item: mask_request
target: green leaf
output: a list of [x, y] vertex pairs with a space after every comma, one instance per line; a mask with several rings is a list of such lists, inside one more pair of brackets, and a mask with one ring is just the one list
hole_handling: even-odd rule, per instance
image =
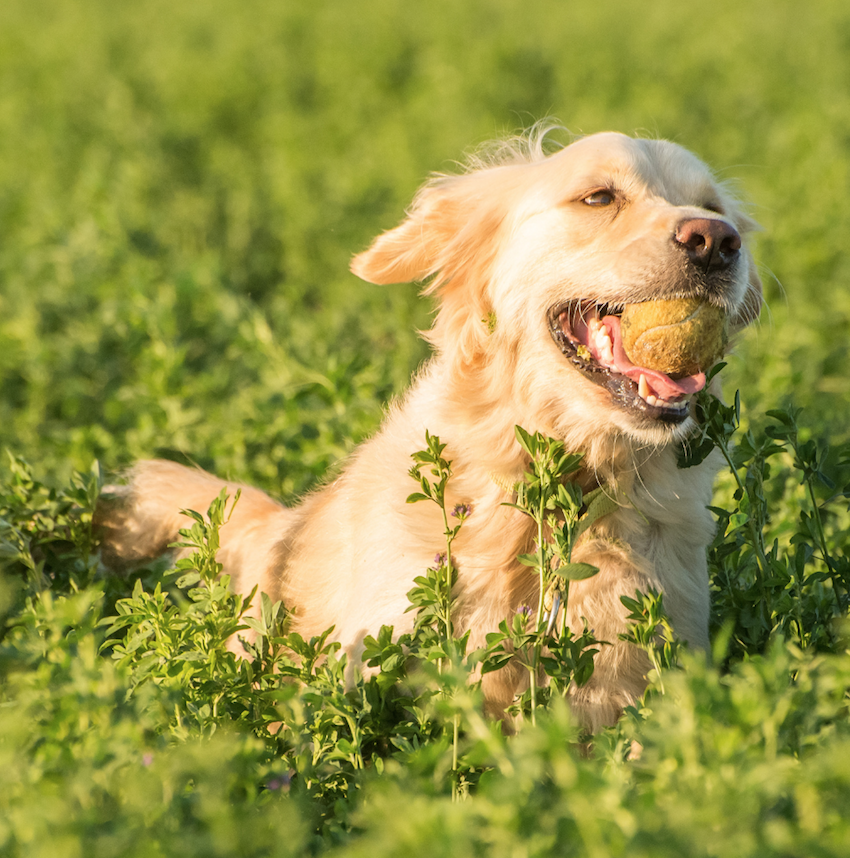
[[507, 652], [498, 652], [490, 655], [481, 663], [481, 671], [482, 675], [501, 669], [510, 662], [513, 657], [513, 653]]
[[525, 430], [521, 426], [517, 425], [515, 427], [515, 435], [520, 445], [532, 458], [537, 452], [537, 444], [534, 438]]
[[570, 562], [561, 566], [556, 570], [556, 574], [570, 581], [575, 581], [584, 580], [594, 576], [600, 571], [599, 568], [590, 564], [578, 562]]
[[606, 488], [600, 487], [584, 497], [587, 504], [587, 511], [580, 521], [575, 535], [579, 536], [592, 526], [599, 519], [616, 511], [620, 508], [620, 504], [612, 497]]
[[268, 630], [265, 625], [265, 624], [251, 617], [243, 617], [241, 621], [244, 625], [261, 635], [267, 634]]

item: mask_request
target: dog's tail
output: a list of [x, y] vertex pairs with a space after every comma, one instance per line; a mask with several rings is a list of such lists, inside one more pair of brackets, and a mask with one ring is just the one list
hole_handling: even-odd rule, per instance
[[220, 530], [220, 548], [216, 559], [223, 564], [225, 573], [231, 575], [235, 589], [245, 595], [256, 585], [266, 589], [274, 561], [274, 547], [281, 541], [295, 514], [255, 488], [219, 479], [204, 471], [161, 460], [141, 461], [129, 471], [126, 485], [105, 487], [95, 514], [95, 525], [102, 539], [101, 555], [106, 566], [118, 570], [137, 567], [166, 553], [179, 538], [178, 531], [193, 523], [181, 510], [191, 510], [204, 514], [223, 489], [227, 488], [232, 503], [237, 491], [241, 493], [230, 517]]

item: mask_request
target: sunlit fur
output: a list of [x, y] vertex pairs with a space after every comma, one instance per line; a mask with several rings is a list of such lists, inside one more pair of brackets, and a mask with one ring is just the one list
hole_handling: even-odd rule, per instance
[[[709, 504], [715, 461], [681, 471], [674, 448], [694, 430], [692, 417], [676, 428], [642, 418], [613, 402], [607, 390], [590, 382], [564, 358], [547, 330], [547, 309], [572, 299], [625, 303], [687, 292], [688, 273], [672, 238], [678, 223], [689, 217], [727, 218], [745, 238], [740, 260], [718, 300], [730, 315], [734, 333], [758, 316], [762, 292], [745, 240], [753, 225], [701, 161], [675, 144], [608, 133], [586, 137], [546, 157], [541, 134], [500, 146], [460, 175], [434, 177], [420, 191], [401, 225], [383, 234], [353, 261], [352, 271], [374, 283], [425, 281], [439, 308], [428, 338], [435, 351], [404, 397], [392, 406], [378, 434], [354, 453], [338, 478], [288, 510], [255, 489], [247, 489], [222, 533], [221, 561], [243, 593], [255, 585], [294, 608], [296, 630], [309, 636], [329, 628], [355, 659], [365, 636], [390, 623], [399, 633], [412, 627], [406, 594], [443, 546], [442, 522], [436, 505], [404, 502], [415, 487], [407, 474], [411, 453], [423, 447], [426, 429], [448, 443], [445, 454], [454, 463], [448, 503], [469, 502], [473, 509], [453, 549], [459, 566], [457, 630], [471, 629], [471, 647], [525, 604], [537, 605], [536, 579], [515, 557], [533, 548], [533, 523], [503, 503], [510, 499], [502, 486], [520, 477], [527, 463], [514, 435], [514, 425], [563, 439], [569, 449], [586, 454], [580, 480], [587, 489], [604, 484], [622, 506], [588, 532], [573, 558], [599, 566], [599, 575], [570, 587], [568, 621], [579, 630], [585, 617], [598, 638], [609, 642], [597, 657], [594, 678], [571, 696], [579, 717], [591, 730], [610, 722], [644, 690], [647, 663], [640, 651], [618, 640], [625, 613], [619, 597], [652, 587], [660, 589], [677, 633], [694, 647], [706, 647], [709, 604], [706, 547], [714, 531]], [[106, 537], [105, 556], [113, 562], [133, 563], [161, 552], [186, 522], [179, 509], [205, 510], [224, 482], [199, 471], [157, 461], [140, 463], [132, 470], [123, 503], [106, 505], [99, 515]], [[498, 713], [521, 687], [524, 671], [511, 668], [486, 676], [485, 689], [491, 710]], [[614, 187], [622, 197], [616, 206], [592, 207], [581, 201], [593, 189]]]

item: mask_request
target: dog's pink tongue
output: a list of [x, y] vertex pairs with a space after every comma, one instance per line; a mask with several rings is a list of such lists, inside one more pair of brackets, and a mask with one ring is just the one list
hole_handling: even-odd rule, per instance
[[619, 317], [608, 315], [601, 320], [608, 330], [613, 343], [614, 369], [638, 383], [641, 375], [645, 376], [647, 382], [655, 396], [666, 401], [675, 401], [683, 396], [695, 393], [703, 389], [706, 383], [705, 374], [701, 372], [675, 381], [666, 374], [651, 369], [638, 367], [631, 362], [625, 353], [621, 338]]

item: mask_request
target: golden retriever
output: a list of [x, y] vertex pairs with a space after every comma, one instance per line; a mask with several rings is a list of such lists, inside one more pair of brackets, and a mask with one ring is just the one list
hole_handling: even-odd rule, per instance
[[[338, 478], [288, 509], [255, 488], [245, 487], [231, 519], [222, 529], [219, 559], [241, 593], [258, 587], [294, 609], [295, 629], [307, 636], [330, 628], [353, 659], [358, 659], [364, 637], [391, 623], [399, 633], [413, 626], [406, 595], [444, 543], [441, 515], [435, 504], [409, 504], [411, 453], [423, 448], [426, 429], [448, 443], [445, 454], [454, 463], [448, 504], [468, 503], [472, 511], [453, 548], [458, 564], [456, 629], [471, 630], [471, 646], [480, 645], [502, 620], [537, 599], [537, 580], [516, 556], [533, 549], [534, 524], [504, 502], [528, 462], [514, 435], [515, 424], [564, 440], [568, 450], [585, 454], [579, 480], [587, 488], [608, 484], [623, 503], [586, 533], [573, 558], [601, 568], [597, 576], [571, 585], [567, 622], [579, 630], [585, 617], [598, 638], [612, 643], [599, 652], [592, 681], [572, 693], [574, 710], [590, 730], [611, 722], [645, 690], [647, 662], [640, 650], [617, 639], [625, 624], [621, 595], [658, 588], [677, 634], [697, 649], [708, 644], [709, 586], [705, 551], [715, 529], [708, 509], [716, 463], [712, 457], [697, 468], [678, 469], [676, 447], [695, 430], [693, 396], [705, 383], [704, 372], [681, 380], [633, 366], [622, 353], [617, 316], [625, 304], [695, 295], [724, 309], [733, 333], [758, 317], [762, 288], [745, 240], [755, 225], [699, 158], [674, 143], [607, 133], [586, 136], [547, 156], [540, 133], [508, 142], [458, 175], [439, 175], [424, 184], [401, 225], [386, 232], [352, 262], [353, 273], [374, 284], [427, 281], [426, 293], [437, 295], [438, 311], [427, 337], [435, 351], [400, 402], [392, 405], [379, 432], [352, 455]], [[180, 509], [205, 510], [227, 481], [164, 460], [136, 464], [121, 502], [102, 511], [106, 555], [125, 564], [164, 553], [186, 521]], [[484, 677], [488, 706], [497, 711], [511, 702], [526, 672], [509, 668]]]

